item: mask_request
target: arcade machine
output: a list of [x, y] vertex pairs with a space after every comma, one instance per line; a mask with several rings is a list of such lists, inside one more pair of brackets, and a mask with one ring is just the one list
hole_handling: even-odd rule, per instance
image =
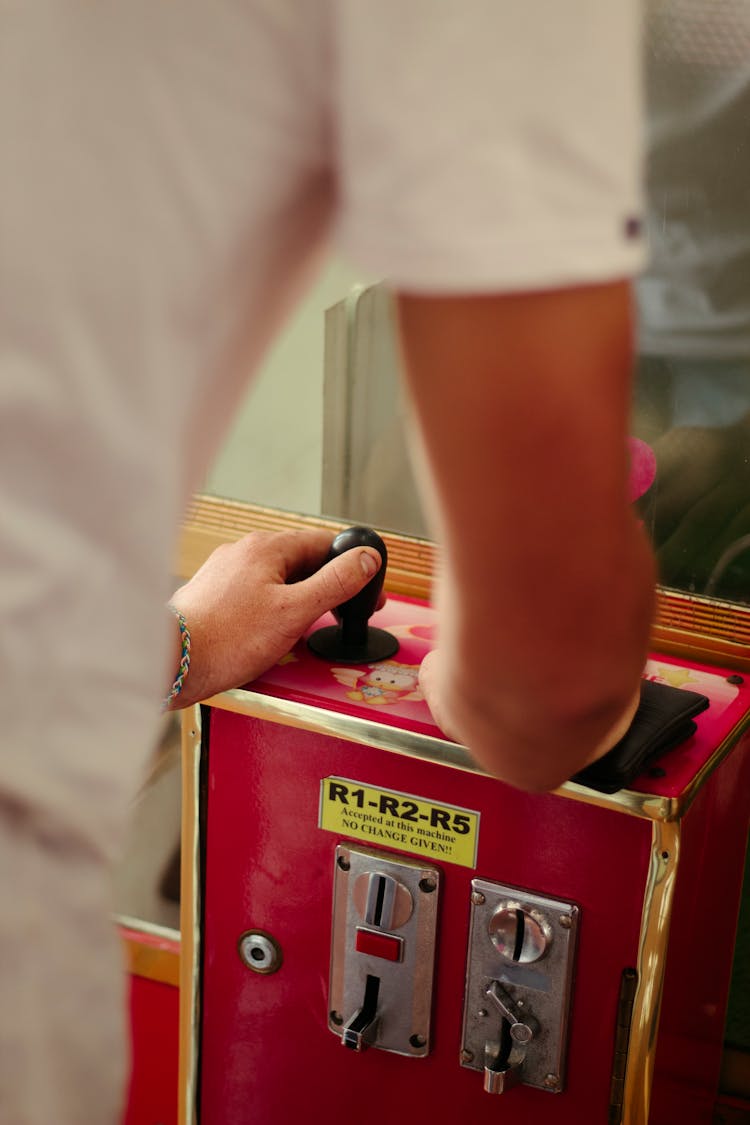
[[[446, 740], [433, 723], [416, 684], [419, 663], [434, 641], [435, 615], [425, 599], [395, 595], [370, 619], [378, 591], [368, 586], [364, 600], [316, 624], [284, 661], [246, 689], [225, 693], [186, 717], [187, 813], [196, 827], [184, 856], [190, 926], [184, 926], [183, 1018], [190, 1025], [182, 1062], [182, 1120], [209, 1125], [273, 1125], [345, 1114], [366, 1125], [417, 1111], [429, 1121], [675, 1125], [713, 1120], [750, 803], [750, 682], [746, 678], [749, 613], [720, 606], [739, 639], [698, 646], [695, 614], [711, 607], [662, 603], [663, 616], [683, 612], [682, 654], [675, 626], [663, 627], [645, 671], [638, 728], [601, 764], [545, 796], [519, 793], [478, 771], [463, 748]], [[352, 528], [334, 543], [343, 549], [368, 531]]]
[[[417, 669], [434, 642], [436, 621], [428, 599], [433, 550], [423, 539], [383, 532], [388, 604], [373, 615], [378, 590], [315, 625], [284, 660], [254, 684], [211, 699], [185, 716], [180, 1121], [212, 1125], [274, 1125], [346, 1114], [366, 1125], [407, 1114], [442, 1123], [514, 1121], [523, 1125], [697, 1125], [714, 1119], [750, 808], [750, 607], [721, 593], [723, 581], [737, 581], [743, 547], [718, 544], [710, 591], [662, 588], [638, 719], [626, 740], [602, 764], [545, 795], [522, 794], [479, 771], [464, 748], [447, 740], [435, 726], [418, 689]], [[351, 372], [390, 364], [381, 288], [373, 286], [330, 312], [326, 331], [328, 400], [338, 413], [327, 441], [325, 510], [345, 522], [358, 509], [378, 512], [381, 527], [409, 526], [409, 475], [389, 428], [400, 412], [379, 370], [378, 406], [357, 401], [374, 383]], [[650, 529], [658, 529], [659, 473], [639, 502]], [[338, 549], [370, 531], [355, 527], [337, 542]], [[359, 431], [383, 425], [366, 443]], [[540, 653], [540, 676], [554, 674]], [[387, 504], [398, 496], [398, 516]]]

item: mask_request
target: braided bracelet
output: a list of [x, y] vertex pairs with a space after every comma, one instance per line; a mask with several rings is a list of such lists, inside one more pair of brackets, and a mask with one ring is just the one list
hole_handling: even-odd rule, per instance
[[175, 606], [168, 604], [167, 608], [174, 614], [178, 621], [181, 643], [181, 655], [176, 677], [169, 693], [162, 704], [162, 710], [166, 710], [173, 699], [179, 695], [183, 688], [189, 670], [191, 641], [190, 635], [185, 618]]

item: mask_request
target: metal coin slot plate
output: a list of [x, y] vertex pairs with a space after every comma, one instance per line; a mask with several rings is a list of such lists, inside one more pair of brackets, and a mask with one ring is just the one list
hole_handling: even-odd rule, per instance
[[[329, 1028], [349, 1047], [359, 1051], [368, 1046], [416, 1058], [429, 1053], [437, 916], [441, 872], [433, 866], [372, 849], [338, 845], [335, 855], [332, 939], [329, 989]], [[400, 946], [398, 961], [360, 951], [362, 946], [378, 948], [378, 940]], [[367, 935], [374, 935], [376, 940], [368, 944]]]
[[522, 1011], [535, 1030], [524, 1050], [522, 1065], [503, 1088], [510, 1089], [515, 1081], [550, 1092], [559, 1092], [563, 1089], [569, 1011], [571, 1001], [579, 908], [574, 904], [483, 879], [473, 879], [471, 885], [471, 915], [461, 1050], [461, 1065], [485, 1073], [485, 1089], [490, 1089], [485, 1063], [488, 1057], [496, 1057], [502, 1039], [509, 1038], [492, 991], [511, 1000], [519, 1016]]

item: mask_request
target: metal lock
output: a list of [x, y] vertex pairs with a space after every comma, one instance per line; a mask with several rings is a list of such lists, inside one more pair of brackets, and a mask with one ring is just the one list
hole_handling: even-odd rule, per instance
[[329, 992], [329, 1028], [339, 1036], [344, 1046], [358, 1052], [370, 1046], [410, 1056], [423, 1056], [429, 1052], [439, 875], [438, 868], [371, 849], [340, 845], [336, 848], [332, 945]]
[[576, 905], [481, 879], [472, 880], [472, 905], [461, 1052], [461, 1065], [483, 1072], [485, 1092], [501, 1094], [520, 1083], [557, 1093], [563, 1088], [568, 1018], [572, 989], [576, 933], [580, 909]]

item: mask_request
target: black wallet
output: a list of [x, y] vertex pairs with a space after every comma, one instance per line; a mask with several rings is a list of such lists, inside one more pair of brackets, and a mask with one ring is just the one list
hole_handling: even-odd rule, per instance
[[571, 780], [601, 792], [612, 793], [627, 786], [659, 757], [682, 743], [696, 731], [696, 725], [692, 718], [708, 708], [710, 699], [698, 693], [643, 679], [639, 705], [630, 727], [625, 736], [604, 756], [575, 775]]

